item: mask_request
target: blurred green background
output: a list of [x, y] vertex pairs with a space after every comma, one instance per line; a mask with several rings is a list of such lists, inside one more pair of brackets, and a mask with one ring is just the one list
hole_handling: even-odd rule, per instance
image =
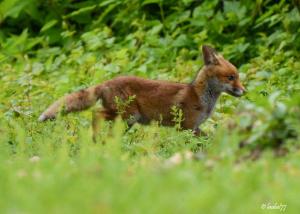
[[[297, 213], [300, 209], [298, 197], [300, 189], [300, 154], [299, 150], [300, 122], [300, 0], [243, 0], [239, 1], [215, 0], [88, 0], [84, 1], [66, 0], [1, 0], [0, 6], [0, 213], [204, 213], [261, 213], [280, 212], [279, 205], [286, 205], [284, 213]], [[38, 115], [53, 101], [64, 94], [96, 84], [120, 75], [134, 75], [149, 78], [185, 82], [190, 82], [203, 64], [201, 50], [202, 44], [210, 44], [239, 68], [241, 80], [248, 90], [247, 95], [239, 99], [224, 95], [220, 98], [213, 116], [201, 126], [208, 136], [196, 138], [191, 132], [162, 127], [155, 123], [150, 126], [136, 125], [125, 133], [125, 124], [119, 120], [112, 124], [103, 123], [100, 138], [106, 145], [91, 143], [91, 111], [68, 115], [46, 123], [37, 123]], [[114, 128], [112, 134], [108, 132], [110, 125]], [[192, 151], [193, 157], [189, 156], [186, 151]]]

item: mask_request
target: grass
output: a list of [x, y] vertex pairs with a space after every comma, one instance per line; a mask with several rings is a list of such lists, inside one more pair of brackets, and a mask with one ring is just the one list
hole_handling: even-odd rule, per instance
[[[107, 1], [99, 2], [92, 0], [72, 5], [65, 1], [44, 5], [42, 1], [31, 1], [26, 4], [20, 4], [21, 0], [3, 0], [0, 5], [0, 13], [6, 11], [1, 19], [0, 42], [0, 213], [210, 213], [298, 213], [300, 206], [298, 198], [300, 190], [300, 152], [299, 148], [300, 112], [299, 80], [300, 74], [299, 35], [300, 17], [297, 2], [245, 1], [201, 1], [145, 1], [141, 0]], [[134, 125], [128, 132], [124, 123], [119, 120], [111, 124], [103, 122], [98, 144], [92, 143], [91, 110], [60, 117], [56, 120], [43, 123], [36, 122], [39, 114], [53, 101], [67, 93], [87, 87], [121, 75], [134, 75], [148, 78], [190, 83], [203, 63], [200, 50], [202, 44], [210, 44], [238, 67], [241, 80], [248, 90], [247, 95], [239, 99], [224, 95], [219, 99], [214, 114], [200, 127], [209, 135], [204, 137], [194, 137], [191, 132], [162, 127], [155, 122], [149, 126]], [[250, 155], [259, 150], [261, 155], [255, 159]], [[284, 155], [275, 155], [279, 151], [289, 151]], [[36, 17], [47, 17], [38, 23]]]
[[[27, 121], [18, 120], [9, 124], [11, 132], [15, 133], [15, 143], [9, 143], [11, 133], [2, 131], [1, 138], [1, 148], [1, 172], [0, 176], [1, 194], [0, 208], [3, 213], [138, 213], [198, 213], [204, 211], [210, 213], [238, 213], [242, 212], [251, 213], [280, 212], [276, 210], [270, 210], [262, 209], [263, 204], [282, 204], [287, 205], [286, 212], [295, 214], [299, 208], [297, 197], [299, 190], [299, 157], [300, 153], [298, 150], [281, 158], [274, 158], [272, 151], [267, 151], [262, 158], [254, 162], [249, 160], [237, 162], [236, 155], [240, 135], [234, 134], [224, 136], [224, 130], [219, 130], [208, 139], [203, 138], [195, 139], [189, 132], [178, 132], [174, 129], [158, 127], [156, 124], [146, 127], [135, 126], [129, 133], [124, 134], [124, 125], [122, 121], [117, 121], [113, 126], [113, 132], [110, 136], [107, 130], [101, 134], [106, 136], [106, 144], [94, 144], [91, 140], [91, 131], [89, 127], [79, 126], [73, 122], [78, 116], [73, 115], [58, 121], [42, 124], [32, 123], [34, 127], [28, 127]], [[166, 160], [178, 151], [183, 157], [184, 151], [192, 149], [198, 152], [198, 159], [183, 158], [182, 161], [170, 163]], [[33, 135], [28, 134], [34, 129]], [[200, 153], [205, 150], [209, 152]]]

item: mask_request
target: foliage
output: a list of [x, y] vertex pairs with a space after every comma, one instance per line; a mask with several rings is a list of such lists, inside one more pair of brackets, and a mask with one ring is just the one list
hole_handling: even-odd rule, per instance
[[[0, 5], [0, 82], [1, 86], [0, 101], [0, 186], [1, 192], [0, 211], [5, 213], [76, 212], [104, 213], [137, 212], [197, 213], [203, 210], [215, 213], [265, 212], [261, 207], [262, 203], [287, 204], [287, 212], [294, 213], [300, 209], [297, 197], [300, 188], [299, 183], [300, 93], [300, 26], [299, 1], [244, 0], [240, 1], [218, 0], [205, 1], [191, 0], [88, 0], [84, 1], [62, 0], [1, 0]], [[211, 44], [240, 69], [240, 76], [248, 91], [246, 96], [239, 99], [223, 94], [213, 115], [202, 127], [209, 136], [197, 138], [188, 131], [179, 131], [175, 128], [164, 128], [155, 123], [150, 126], [134, 125], [128, 132], [124, 123], [118, 119], [112, 126], [113, 132], [108, 131], [110, 124], [102, 123], [100, 137], [106, 145], [91, 143], [91, 111], [74, 114], [41, 124], [37, 122], [38, 115], [53, 101], [64, 94], [107, 80], [122, 74], [184, 82], [190, 82], [202, 65], [201, 44]], [[264, 151], [260, 159], [254, 162], [242, 159], [257, 148]], [[185, 155], [185, 151], [193, 151], [194, 159], [184, 158], [177, 163], [169, 165], [175, 154]], [[286, 148], [290, 152], [280, 159], [273, 156], [273, 148]], [[174, 114], [179, 115], [175, 122], [180, 126], [182, 115], [174, 108]], [[240, 150], [240, 144], [247, 145]]]

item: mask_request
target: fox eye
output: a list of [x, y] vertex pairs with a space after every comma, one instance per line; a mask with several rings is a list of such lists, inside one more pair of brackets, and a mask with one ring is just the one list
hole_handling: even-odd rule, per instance
[[229, 81], [231, 81], [235, 80], [235, 76], [234, 75], [230, 75], [227, 77]]

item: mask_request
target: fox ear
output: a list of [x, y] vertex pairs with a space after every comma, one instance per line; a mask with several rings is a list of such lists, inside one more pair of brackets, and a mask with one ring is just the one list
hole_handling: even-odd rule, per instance
[[215, 49], [209, 46], [205, 45], [203, 45], [202, 48], [203, 56], [205, 65], [215, 65], [219, 64], [219, 62], [217, 58], [217, 53]]

